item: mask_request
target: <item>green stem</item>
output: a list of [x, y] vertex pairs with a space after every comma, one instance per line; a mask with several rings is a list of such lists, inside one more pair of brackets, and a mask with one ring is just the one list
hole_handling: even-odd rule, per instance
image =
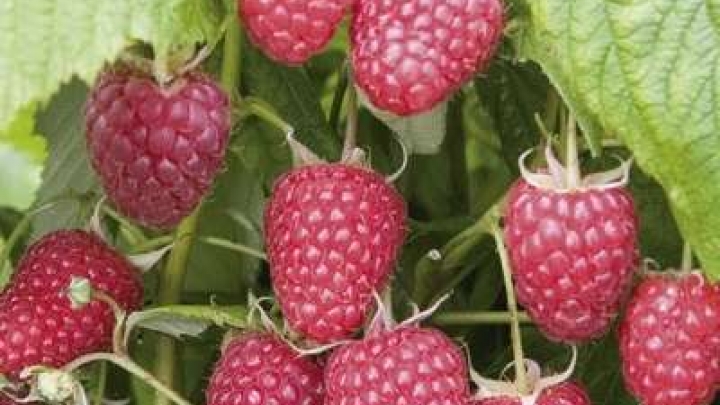
[[577, 139], [577, 130], [576, 123], [572, 115], [570, 113], [568, 120], [566, 151], [567, 181], [567, 185], [569, 189], [574, 189], [580, 186], [581, 177], [579, 165]]
[[214, 237], [204, 237], [199, 240], [204, 243], [234, 251], [239, 253], [248, 255], [255, 258], [262, 260], [267, 261], [267, 256], [262, 252], [252, 248], [239, 244], [235, 243], [222, 239]]
[[[158, 293], [158, 304], [163, 305], [171, 305], [179, 302], [181, 297], [187, 268], [187, 264], [198, 220], [199, 209], [181, 223], [177, 231], [175, 244], [169, 256], [166, 267], [160, 277], [160, 289]], [[172, 388], [179, 388], [176, 379], [178, 350], [174, 339], [164, 336], [158, 336], [156, 350], [155, 374], [163, 383]], [[167, 397], [158, 395], [156, 405], [168, 405]]]
[[529, 394], [531, 390], [529, 386], [525, 366], [522, 339], [520, 328], [520, 318], [517, 306], [511, 271], [510, 263], [508, 255], [500, 228], [497, 225], [493, 227], [493, 233], [500, 258], [506, 292], [508, 309], [510, 314], [511, 331], [511, 335], [516, 376], [515, 382], [519, 393], [523, 395]]
[[[511, 313], [503, 311], [473, 312], [472, 311], [460, 311], [456, 312], [447, 312], [439, 314], [433, 318], [433, 322], [439, 325], [462, 325], [485, 324], [510, 324], [512, 321]], [[531, 321], [526, 312], [518, 312], [518, 321], [521, 323], [530, 323]]]
[[103, 361], [100, 365], [98, 385], [95, 395], [93, 403], [96, 405], [103, 405], [103, 401], [105, 396], [105, 392], [107, 387], [108, 371], [108, 366], [107, 362]]
[[120, 224], [120, 231], [128, 243], [132, 246], [138, 245], [144, 242], [146, 238], [142, 231], [114, 210], [103, 204], [102, 211]]
[[287, 134], [293, 131], [293, 127], [286, 122], [281, 118], [278, 115], [272, 108], [264, 102], [254, 97], [245, 97], [241, 106], [243, 114], [248, 114], [253, 115], [280, 130], [285, 134]]
[[693, 254], [691, 246], [689, 243], [685, 242], [683, 248], [682, 264], [681, 271], [685, 273], [690, 273], [693, 269]]
[[62, 368], [66, 371], [71, 372], [87, 364], [97, 361], [106, 361], [114, 364], [122, 368], [147, 384], [161, 394], [168, 400], [177, 405], [193, 405], [170, 388], [165, 385], [151, 374], [129, 358], [111, 353], [92, 353], [78, 358]]
[[342, 159], [345, 161], [351, 157], [357, 144], [358, 118], [358, 104], [357, 93], [354, 87], [350, 87], [347, 92], [347, 108], [346, 127], [343, 151], [342, 154]]
[[157, 249], [162, 248], [170, 244], [174, 241], [174, 236], [163, 236], [145, 241], [131, 248], [134, 253], [140, 253], [149, 252]]
[[221, 83], [228, 94], [233, 94], [238, 86], [241, 69], [241, 40], [242, 34], [239, 24], [232, 23], [227, 25], [227, 30], [225, 34], [224, 50], [223, 51], [224, 55], [222, 64], [221, 77]]
[[341, 67], [338, 73], [339, 76], [333, 99], [329, 116], [329, 123], [334, 130], [339, 130], [339, 125], [340, 115], [345, 97], [346, 90], [348, 89], [349, 83], [348, 63], [346, 62]]

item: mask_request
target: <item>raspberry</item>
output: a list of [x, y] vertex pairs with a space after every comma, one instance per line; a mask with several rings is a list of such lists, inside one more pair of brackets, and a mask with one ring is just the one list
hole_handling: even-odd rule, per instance
[[291, 65], [302, 64], [314, 55], [320, 52], [330, 41], [352, 0], [238, 0], [238, 6], [240, 17], [243, 22], [252, 41], [269, 57], [279, 62]]
[[301, 357], [288, 346], [275, 336], [261, 333], [249, 333], [233, 339], [224, 350], [222, 356], [216, 366], [206, 391], [207, 405], [214, 405], [323, 405], [323, 369], [308, 358]]
[[503, 30], [503, 7], [500, 0], [412, 0], [398, 1], [376, 0], [359, 0], [355, 2], [351, 31], [352, 65], [357, 85], [364, 92], [375, 107], [403, 116], [424, 112], [446, 99], [475, 74], [486, 66], [494, 54]]
[[511, 260], [518, 299], [527, 309], [532, 319], [547, 336], [554, 340], [575, 343], [599, 337], [606, 332], [618, 312], [621, 299], [631, 283], [638, 256], [636, 241], [637, 220], [631, 195], [621, 187], [605, 188], [585, 188], [567, 191], [536, 187], [521, 179], [510, 191], [505, 216], [505, 237]]
[[360, 327], [373, 301], [372, 293], [381, 290], [387, 283], [405, 236], [406, 207], [403, 199], [382, 176], [368, 169], [342, 164], [321, 164], [301, 167], [290, 172], [277, 181], [265, 214], [266, 241], [273, 285], [285, 317], [293, 328], [317, 342], [328, 342], [346, 337]]
[[54, 296], [68, 287], [73, 276], [88, 279], [94, 288], [111, 296], [125, 310], [132, 311], [140, 308], [142, 301], [142, 285], [137, 270], [121, 255], [108, 246], [94, 234], [79, 230], [63, 230], [48, 234], [32, 245], [23, 256], [11, 282], [4, 293], [0, 301], [7, 301], [10, 297]]
[[216, 175], [222, 166], [230, 128], [230, 109], [228, 97], [210, 78], [198, 73], [190, 73], [178, 78], [167, 88], [161, 87], [150, 78], [130, 71], [116, 70], [103, 73], [92, 91], [85, 108], [85, 125], [88, 147], [92, 163], [110, 200], [121, 213], [147, 226], [165, 229], [173, 227], [192, 212], [210, 188]]
[[671, 273], [651, 275], [644, 279], [636, 289], [621, 324], [619, 333], [623, 373], [627, 387], [645, 405], [707, 405], [713, 401], [720, 378], [720, 287], [714, 286], [699, 272], [680, 275]]
[[454, 405], [466, 405], [470, 399], [467, 381], [467, 366], [464, 354], [448, 337], [438, 330], [407, 326], [388, 331], [374, 333], [362, 340], [350, 343], [336, 350], [330, 357], [325, 374], [326, 394], [325, 405], [341, 405], [345, 404], [364, 405], [385, 404], [408, 405], [429, 405], [433, 404]]
[[44, 237], [30, 248], [20, 262], [18, 270], [0, 299], [0, 373], [15, 378], [25, 367], [36, 365], [59, 367], [81, 355], [109, 348], [116, 317], [107, 304], [95, 301], [77, 310], [73, 309], [70, 300], [64, 293], [72, 276], [87, 277], [96, 289], [107, 294], [126, 310], [132, 310], [141, 306], [142, 288], [138, 274], [127, 261], [96, 237], [83, 231], [58, 231]]
[[[540, 394], [535, 403], [537, 405], [591, 405], [591, 401], [583, 388], [577, 384], [572, 382], [566, 382], [545, 389]], [[521, 405], [521, 399], [510, 397], [496, 397], [476, 401], [471, 405]]]

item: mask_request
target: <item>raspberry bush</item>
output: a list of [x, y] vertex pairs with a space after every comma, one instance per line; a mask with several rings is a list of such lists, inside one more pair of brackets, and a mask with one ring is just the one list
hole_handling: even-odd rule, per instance
[[720, 405], [720, 214], [719, 105], [720, 8], [703, 0], [426, 0], [3, 0], [0, 4], [0, 386], [0, 404], [38, 403], [229, 404], [237, 405], [518, 404]]

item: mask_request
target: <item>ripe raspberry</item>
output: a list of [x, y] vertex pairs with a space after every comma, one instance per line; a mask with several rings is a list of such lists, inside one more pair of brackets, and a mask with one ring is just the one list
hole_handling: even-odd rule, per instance
[[353, 70], [357, 84], [366, 94], [375, 107], [403, 116], [424, 112], [446, 99], [475, 74], [486, 66], [494, 54], [503, 30], [503, 7], [500, 0], [466, 0], [456, 1], [434, 0], [412, 0], [398, 1], [376, 0], [357, 0], [354, 5], [351, 33], [352, 61]]
[[627, 387], [645, 405], [707, 405], [713, 401], [720, 378], [720, 287], [712, 286], [700, 272], [682, 275], [674, 274], [660, 274], [649, 276], [638, 286], [628, 307], [619, 331], [621, 355], [624, 376]]
[[107, 304], [95, 301], [75, 311], [65, 292], [73, 275], [88, 278], [96, 289], [104, 292], [117, 301], [120, 306], [127, 310], [133, 310], [141, 306], [142, 288], [138, 275], [128, 262], [95, 236], [82, 231], [59, 231], [46, 236], [31, 247], [20, 262], [18, 270], [0, 299], [0, 373], [15, 378], [26, 367], [39, 364], [58, 367], [81, 355], [105, 349], [110, 346], [115, 319], [114, 314]]
[[631, 195], [621, 187], [602, 189], [590, 187], [563, 192], [534, 186], [521, 179], [510, 191], [505, 216], [505, 236], [509, 251], [519, 300], [527, 309], [532, 319], [547, 336], [554, 340], [576, 343], [599, 337], [605, 333], [618, 311], [621, 299], [631, 283], [638, 256], [636, 241], [637, 220]]
[[302, 64], [314, 55], [320, 52], [330, 41], [352, 0], [238, 0], [238, 6], [240, 17], [243, 22], [252, 41], [269, 57], [279, 62], [292, 65]]
[[[566, 382], [544, 389], [537, 399], [536, 405], [591, 405], [591, 401], [583, 388], [574, 382]], [[521, 405], [521, 399], [509, 397], [497, 397], [495, 398], [489, 398], [476, 401], [471, 405]]]
[[130, 71], [105, 71], [92, 91], [85, 109], [85, 126], [90, 158], [110, 200], [121, 213], [147, 226], [159, 228], [170, 228], [191, 213], [208, 191], [223, 162], [230, 126], [230, 108], [227, 96], [211, 79], [198, 73], [191, 73], [179, 78], [169, 88], [162, 88], [150, 78]]
[[406, 212], [403, 199], [382, 176], [365, 168], [340, 164], [321, 164], [301, 167], [283, 176], [276, 184], [265, 214], [266, 243], [274, 288], [286, 319], [293, 328], [318, 342], [327, 342], [347, 337], [361, 325], [373, 301], [372, 292], [381, 290], [387, 282], [404, 239]]
[[46, 296], [56, 296], [67, 288], [73, 276], [88, 279], [94, 288], [111, 296], [123, 308], [129, 312], [141, 307], [143, 290], [138, 271], [120, 254], [108, 246], [94, 234], [79, 230], [61, 230], [46, 235], [30, 247], [21, 260], [11, 282], [0, 299], [3, 303], [13, 297]]
[[308, 358], [301, 357], [277, 337], [269, 334], [249, 333], [232, 340], [224, 350], [222, 356], [216, 366], [206, 392], [207, 405], [322, 405], [323, 397], [323, 369]]
[[454, 405], [466, 405], [470, 399], [467, 381], [468, 372], [464, 353], [446, 336], [436, 329], [426, 329], [410, 326], [372, 334], [363, 340], [352, 342], [340, 348], [332, 354], [325, 371], [326, 396], [325, 405], [342, 405], [346, 404], [363, 405], [385, 404], [408, 405], [429, 405], [433, 404]]

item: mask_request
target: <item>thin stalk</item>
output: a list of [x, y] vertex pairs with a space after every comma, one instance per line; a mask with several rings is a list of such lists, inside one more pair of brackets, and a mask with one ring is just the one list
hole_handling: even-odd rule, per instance
[[[463, 325], [486, 324], [509, 324], [513, 321], [510, 312], [502, 311], [489, 311], [485, 312], [471, 311], [461, 311], [457, 312], [444, 312], [433, 317], [433, 322], [439, 325]], [[532, 322], [526, 312], [518, 312], [518, 319], [519, 323], [528, 324]]]
[[253, 115], [274, 127], [278, 129], [285, 134], [287, 134], [293, 131], [293, 127], [278, 116], [276, 112], [272, 108], [261, 101], [251, 97], [246, 97], [243, 101], [242, 106], [243, 112], [248, 114]]
[[570, 113], [568, 121], [566, 149], [567, 182], [568, 189], [574, 189], [580, 186], [581, 178], [579, 164], [577, 138], [577, 130], [576, 123], [572, 115]]
[[348, 63], [346, 62], [341, 67], [338, 73], [339, 76], [333, 99], [329, 116], [329, 122], [333, 130], [339, 130], [339, 125], [340, 115], [345, 97], [346, 90], [348, 89], [349, 83]]
[[349, 87], [347, 91], [347, 106], [346, 129], [342, 157], [343, 161], [350, 159], [357, 144], [358, 118], [358, 104], [357, 93], [354, 87]]
[[103, 403], [107, 386], [108, 374], [108, 363], [103, 360], [100, 364], [99, 376], [98, 385], [93, 402], [94, 405], [103, 405]]
[[174, 237], [167, 235], [169, 236], [163, 236], [156, 238], [147, 240], [131, 248], [134, 253], [140, 253], [152, 251], [166, 246], [174, 242]]
[[693, 269], [693, 254], [691, 246], [688, 242], [685, 242], [683, 247], [682, 266], [681, 268], [682, 272], [687, 273], [691, 272]]
[[511, 335], [516, 376], [515, 383], [519, 392], [523, 395], [529, 394], [531, 390], [528, 384], [527, 372], [525, 367], [522, 338], [520, 328], [520, 316], [518, 311], [508, 254], [504, 244], [502, 233], [498, 226], [493, 226], [493, 233], [500, 258], [506, 292], [508, 309], [510, 315]]
[[78, 358], [64, 366], [63, 370], [71, 372], [87, 364], [97, 361], [106, 361], [114, 364], [122, 368], [142, 381], [147, 384], [161, 394], [171, 402], [177, 405], [192, 405], [192, 404], [170, 388], [165, 385], [151, 374], [129, 358], [111, 353], [92, 353]]
[[236, 252], [243, 254], [248, 255], [257, 259], [267, 261], [267, 257], [265, 253], [247, 246], [235, 243], [222, 239], [214, 237], [205, 237], [200, 239], [203, 243], [210, 245], [227, 249]]

